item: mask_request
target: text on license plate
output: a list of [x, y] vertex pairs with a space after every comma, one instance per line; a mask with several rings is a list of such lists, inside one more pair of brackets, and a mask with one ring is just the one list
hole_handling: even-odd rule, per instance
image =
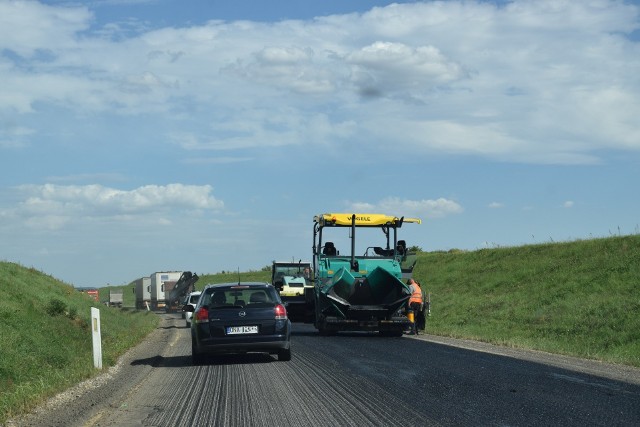
[[258, 326], [233, 326], [231, 327], [227, 327], [226, 330], [227, 335], [238, 334], [253, 334], [258, 333]]

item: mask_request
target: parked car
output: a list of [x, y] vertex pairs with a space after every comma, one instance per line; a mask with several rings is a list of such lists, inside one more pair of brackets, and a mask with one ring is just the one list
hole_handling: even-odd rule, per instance
[[291, 358], [290, 336], [291, 323], [277, 291], [270, 283], [241, 282], [207, 285], [204, 289], [195, 308], [190, 305], [184, 305], [184, 311], [193, 313], [191, 325], [192, 347], [192, 360], [195, 365], [202, 363], [206, 354], [220, 354], [258, 352], [277, 354], [279, 360], [288, 362]]
[[[200, 291], [194, 291], [189, 294], [186, 298], [184, 302], [185, 305], [190, 305], [195, 308], [196, 305], [200, 297], [201, 293]], [[186, 319], [186, 327], [190, 327], [191, 325], [191, 319], [193, 312], [191, 311], [185, 311], [183, 307], [184, 318]]]

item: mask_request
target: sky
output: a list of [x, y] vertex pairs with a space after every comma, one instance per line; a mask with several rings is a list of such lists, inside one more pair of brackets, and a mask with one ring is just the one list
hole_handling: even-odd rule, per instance
[[78, 287], [122, 285], [157, 271], [187, 270], [200, 274], [261, 269], [273, 260], [311, 259], [314, 215], [331, 212], [379, 213], [423, 219], [421, 224], [405, 224], [399, 237], [426, 251], [471, 250], [577, 240], [640, 233], [640, 2], [619, 0], [410, 1], [278, 0], [155, 0], [27, 1], [0, 0], [0, 259], [36, 269]]

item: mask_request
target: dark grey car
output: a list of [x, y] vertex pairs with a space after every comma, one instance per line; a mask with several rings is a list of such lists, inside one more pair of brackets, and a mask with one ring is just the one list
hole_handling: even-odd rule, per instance
[[217, 354], [259, 352], [277, 354], [279, 360], [287, 361], [291, 359], [290, 336], [291, 324], [286, 311], [275, 288], [267, 283], [242, 282], [207, 285], [204, 289], [196, 307], [185, 306], [183, 310], [193, 312], [191, 325], [192, 347], [192, 360], [194, 364], [201, 364], [206, 354]]

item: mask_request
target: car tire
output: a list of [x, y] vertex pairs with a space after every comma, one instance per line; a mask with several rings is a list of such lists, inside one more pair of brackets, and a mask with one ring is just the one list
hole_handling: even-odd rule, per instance
[[192, 353], [192, 365], [194, 366], [198, 366], [203, 364], [204, 360], [203, 356], [199, 354], [195, 353]]
[[192, 365], [197, 366], [203, 364], [204, 358], [203, 354], [198, 353], [195, 344], [192, 339]]
[[290, 361], [291, 359], [291, 349], [289, 348], [287, 349], [282, 349], [278, 351], [278, 360], [281, 361]]

